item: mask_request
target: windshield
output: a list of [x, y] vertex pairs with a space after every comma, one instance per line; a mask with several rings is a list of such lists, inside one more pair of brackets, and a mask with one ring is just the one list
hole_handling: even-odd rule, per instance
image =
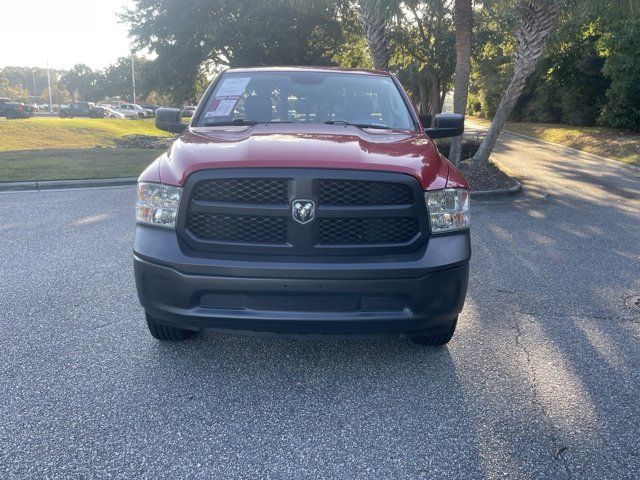
[[225, 73], [218, 82], [197, 122], [197, 126], [203, 126], [273, 122], [353, 124], [362, 127], [414, 130], [415, 127], [408, 109], [396, 85], [390, 77], [347, 73], [285, 71], [281, 72], [261, 72]]

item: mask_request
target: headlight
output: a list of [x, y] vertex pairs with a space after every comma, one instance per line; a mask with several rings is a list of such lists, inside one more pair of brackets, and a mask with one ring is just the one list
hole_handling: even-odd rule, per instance
[[182, 188], [173, 186], [154, 183], [140, 182], [137, 185], [136, 220], [138, 222], [168, 228], [175, 228]]
[[469, 191], [464, 189], [442, 189], [444, 190], [431, 191], [425, 193], [427, 208], [430, 215], [431, 227], [432, 233], [437, 234], [467, 228], [469, 227], [470, 223], [469, 203], [470, 199]]

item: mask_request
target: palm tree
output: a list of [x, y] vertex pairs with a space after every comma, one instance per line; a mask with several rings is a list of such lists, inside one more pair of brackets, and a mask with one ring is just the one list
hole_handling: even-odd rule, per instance
[[479, 149], [474, 156], [472, 160], [487, 161], [494, 147], [498, 137], [536, 66], [542, 56], [545, 43], [555, 26], [557, 18], [561, 12], [575, 10], [574, 13], [586, 6], [595, 7], [602, 9], [603, 15], [620, 18], [626, 15], [637, 15], [640, 8], [640, 0], [518, 0], [516, 7], [518, 18], [518, 26], [515, 34], [516, 42], [514, 53], [514, 74], [510, 83], [503, 95], [492, 121], [491, 126]]
[[[472, 0], [455, 0], [454, 9], [454, 19], [456, 38], [456, 63], [454, 77], [454, 113], [458, 113], [465, 114], [468, 95], [471, 65], [470, 61], [471, 57], [473, 17], [473, 13]], [[459, 164], [461, 154], [462, 136], [453, 138], [450, 149], [449, 158], [455, 165]]]
[[387, 2], [380, 0], [359, 0], [359, 4], [358, 13], [369, 48], [374, 68], [378, 70], [389, 71], [389, 66], [390, 53], [388, 33], [388, 23], [390, 16], [391, 8], [392, 4], [397, 2]]
[[473, 159], [479, 161], [487, 161], [495, 145], [499, 134], [506, 122], [543, 53], [543, 49], [547, 38], [552, 31], [561, 8], [560, 2], [553, 0], [520, 0], [517, 5], [518, 25], [515, 35], [516, 39], [514, 54], [514, 74], [509, 85], [503, 94], [489, 130]]

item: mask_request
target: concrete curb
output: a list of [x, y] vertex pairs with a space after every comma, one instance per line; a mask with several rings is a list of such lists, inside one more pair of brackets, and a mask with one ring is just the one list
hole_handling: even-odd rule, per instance
[[517, 184], [508, 189], [501, 189], [481, 191], [471, 191], [472, 198], [502, 197], [514, 195], [521, 192], [523, 187], [521, 183], [514, 180]]
[[5, 191], [25, 191], [79, 188], [116, 186], [135, 185], [137, 181], [137, 177], [122, 177], [120, 178], [98, 179], [70, 180], [32, 181], [20, 182], [0, 182], [0, 192]]

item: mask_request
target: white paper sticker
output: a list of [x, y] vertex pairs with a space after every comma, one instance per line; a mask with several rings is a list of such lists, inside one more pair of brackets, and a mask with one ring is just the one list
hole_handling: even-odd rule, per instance
[[216, 97], [237, 96], [241, 96], [244, 92], [250, 80], [250, 77], [239, 77], [237, 78], [229, 78], [225, 79], [219, 89], [216, 93]]
[[229, 116], [231, 113], [238, 99], [236, 98], [229, 99], [224, 99], [220, 100], [216, 108], [213, 112], [213, 116]]

